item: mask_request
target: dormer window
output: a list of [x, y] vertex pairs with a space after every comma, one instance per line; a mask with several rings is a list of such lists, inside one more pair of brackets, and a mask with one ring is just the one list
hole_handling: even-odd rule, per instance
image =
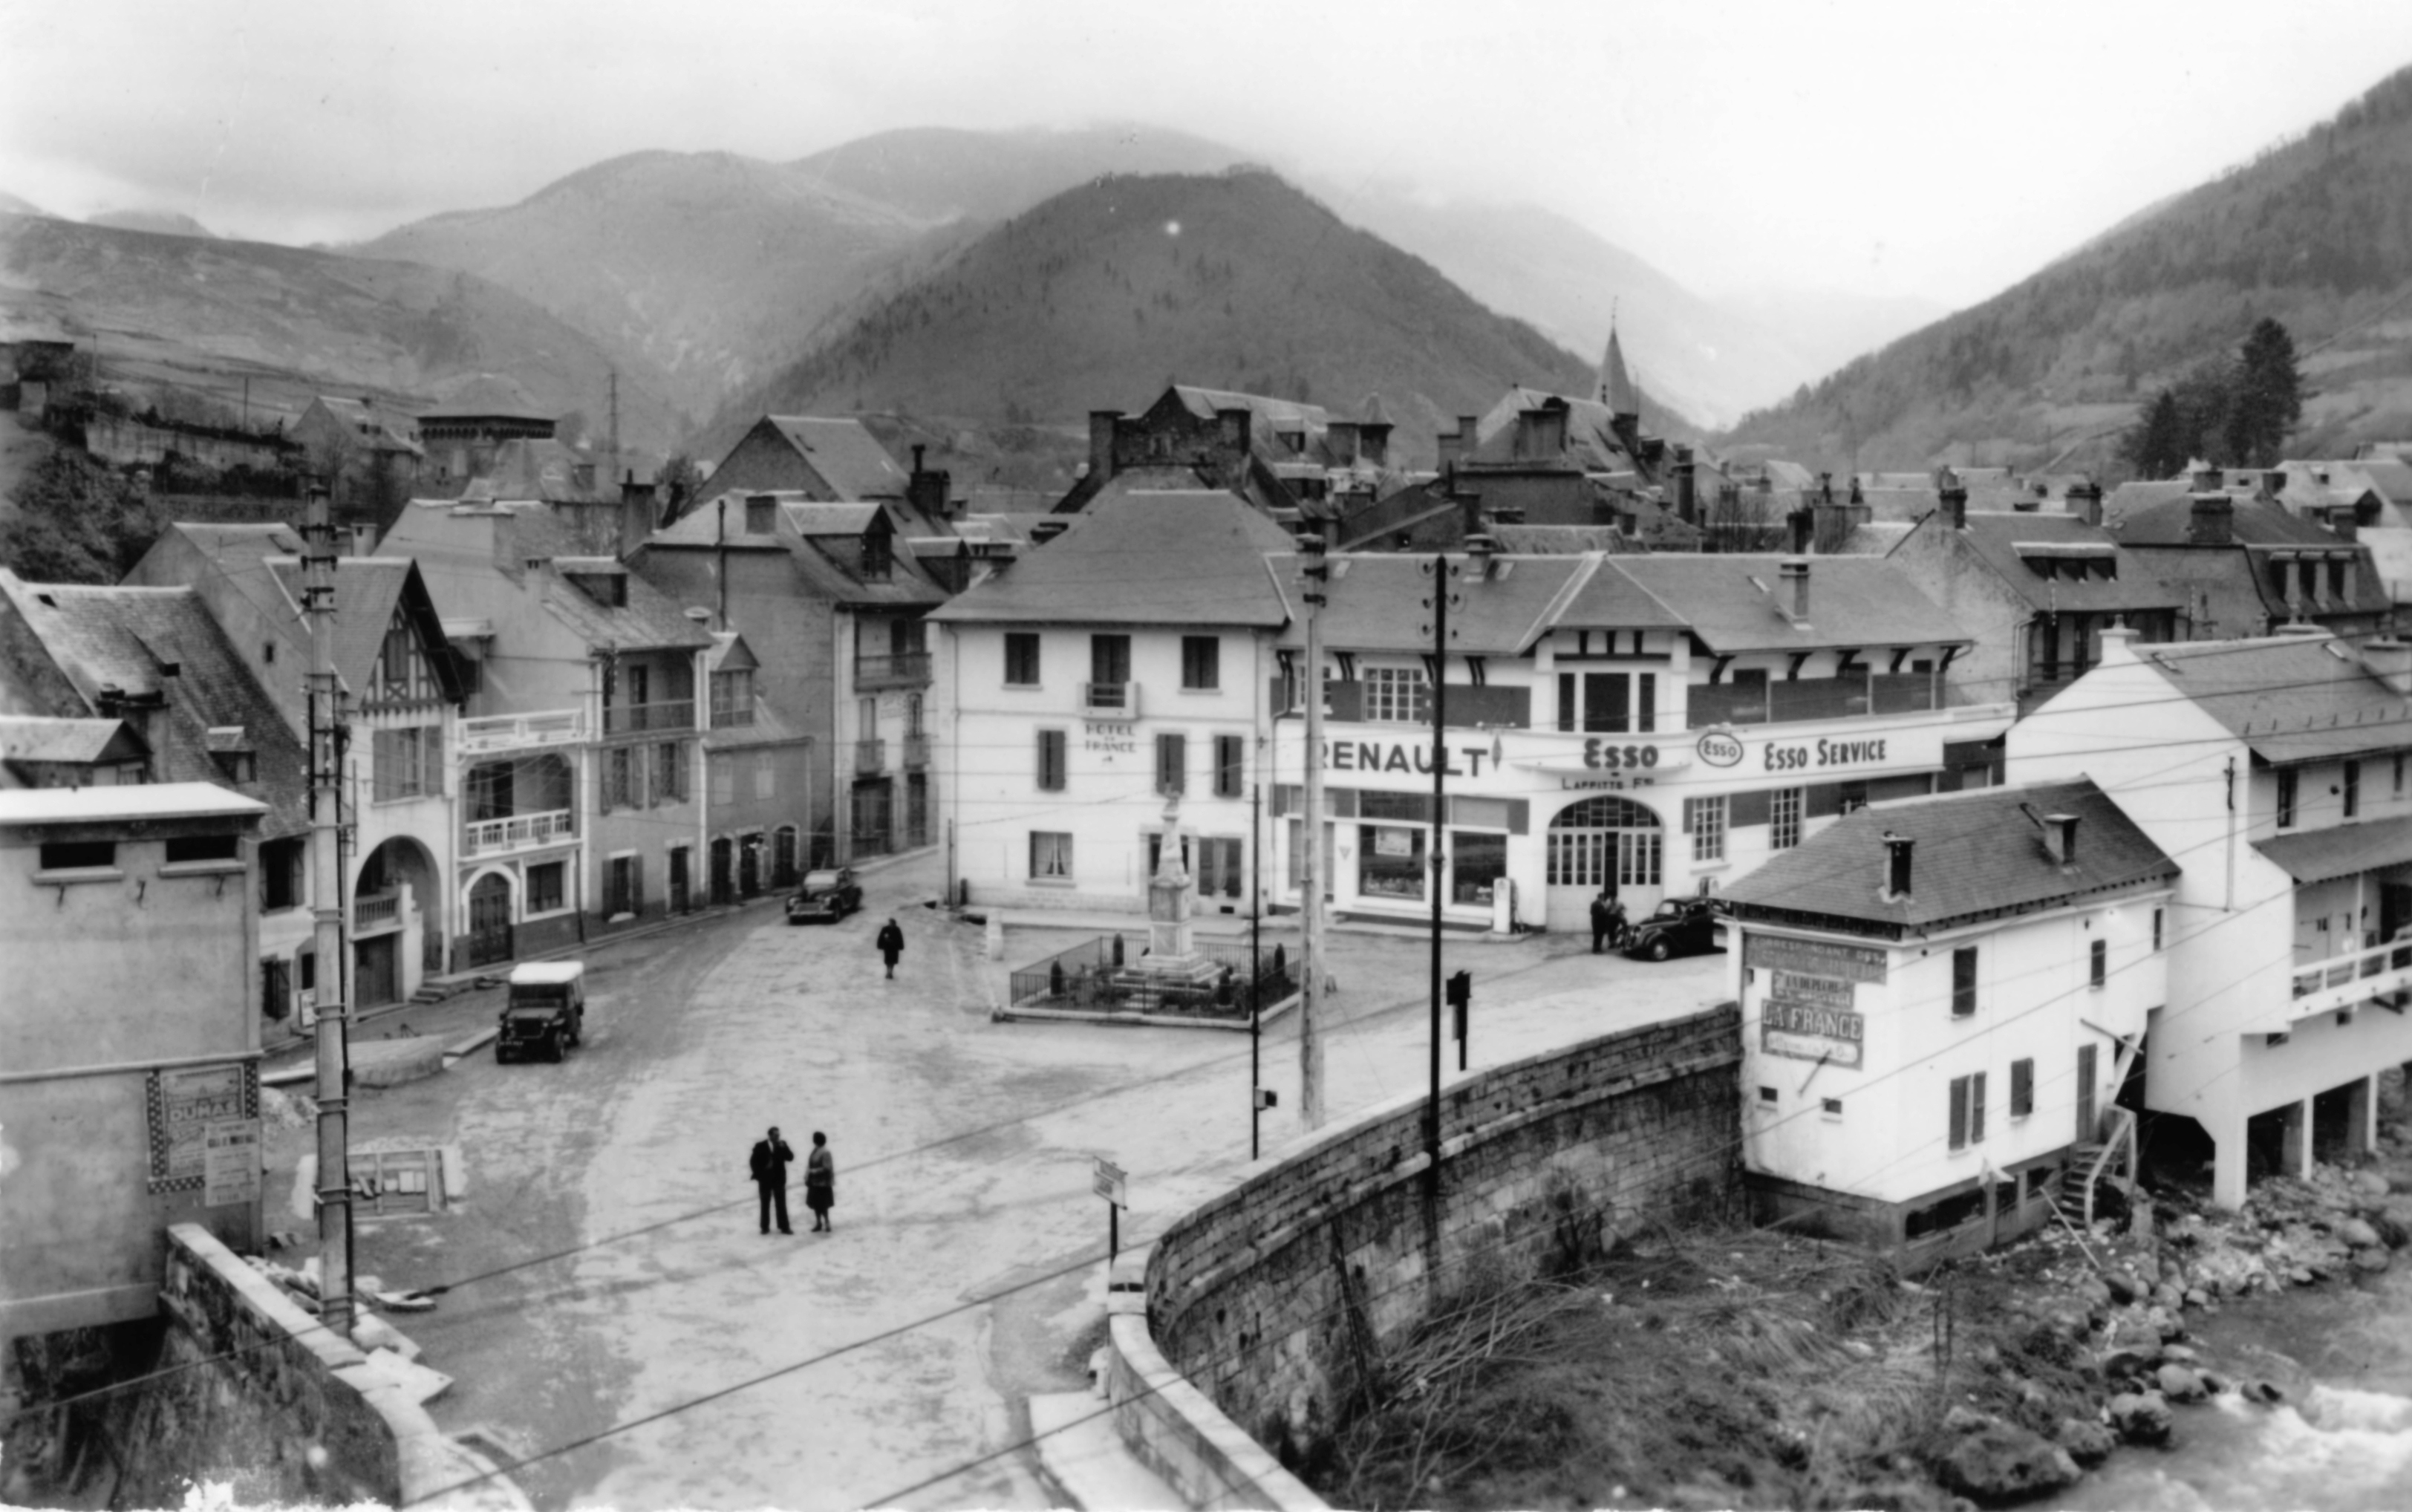
[[867, 580], [886, 580], [890, 577], [892, 566], [891, 542], [885, 534], [867, 534], [861, 541], [860, 576]]
[[774, 533], [776, 501], [767, 496], [749, 498], [745, 501], [745, 532], [752, 535], [767, 535]]

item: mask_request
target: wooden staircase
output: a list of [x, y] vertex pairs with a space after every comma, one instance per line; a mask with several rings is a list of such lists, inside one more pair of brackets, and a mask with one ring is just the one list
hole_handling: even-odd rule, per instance
[[2107, 1179], [2132, 1199], [2136, 1193], [2136, 1117], [2129, 1109], [2113, 1106], [2104, 1116], [2101, 1140], [2081, 1142], [2072, 1148], [2073, 1162], [2065, 1168], [2053, 1199], [2062, 1213], [2081, 1232], [2089, 1228], [2095, 1219], [2096, 1198], [2100, 1183]]

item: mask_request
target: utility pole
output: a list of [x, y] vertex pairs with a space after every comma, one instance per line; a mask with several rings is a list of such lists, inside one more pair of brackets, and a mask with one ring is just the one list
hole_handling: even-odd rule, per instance
[[327, 488], [315, 479], [308, 487], [304, 529], [304, 609], [310, 632], [311, 659], [308, 686], [311, 775], [311, 879], [316, 969], [314, 994], [318, 1116], [317, 1195], [319, 1228], [321, 1319], [339, 1338], [350, 1338], [353, 1304], [350, 1269], [351, 1196], [347, 1153], [348, 1010], [345, 992], [346, 937], [340, 857], [341, 734], [333, 646], [335, 554]]
[[1431, 706], [1433, 727], [1433, 814], [1428, 864], [1430, 898], [1429, 975], [1430, 978], [1429, 1092], [1425, 1123], [1428, 1179], [1437, 1192], [1440, 1167], [1440, 1100], [1443, 1023], [1443, 962], [1442, 945], [1444, 859], [1441, 846], [1447, 824], [1445, 777], [1448, 755], [1446, 742], [1447, 630], [1450, 564], [1445, 552], [1433, 558], [1433, 678]]
[[621, 448], [618, 388], [616, 367], [609, 370], [608, 408], [608, 445], [610, 456], [610, 476], [613, 486], [617, 486], [621, 472], [620, 453]]
[[1319, 617], [1330, 570], [1326, 562], [1327, 546], [1317, 528], [1312, 527], [1299, 542], [1306, 585], [1307, 622], [1303, 802], [1301, 858], [1303, 983], [1300, 1019], [1301, 1119], [1307, 1130], [1321, 1128], [1325, 1118], [1324, 1057], [1320, 1022], [1323, 991], [1322, 932], [1324, 800], [1322, 749], [1322, 642]]
[[1260, 1061], [1260, 1040], [1262, 964], [1260, 933], [1263, 892], [1261, 873], [1260, 784], [1251, 784], [1250, 873], [1252, 900], [1250, 925], [1251, 954], [1250, 1020], [1251, 1052], [1251, 1161], [1260, 1156], [1260, 1122], [1264, 1104]]

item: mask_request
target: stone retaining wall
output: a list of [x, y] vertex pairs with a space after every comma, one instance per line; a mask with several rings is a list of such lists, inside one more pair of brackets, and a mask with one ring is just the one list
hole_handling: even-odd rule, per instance
[[1444, 1090], [1438, 1192], [1427, 1173], [1421, 1094], [1388, 1103], [1174, 1222], [1145, 1256], [1143, 1294], [1116, 1280], [1110, 1393], [1125, 1443], [1197, 1506], [1315, 1506], [1322, 1504], [1287, 1472], [1316, 1453], [1387, 1344], [1419, 1324], [1431, 1303], [1482, 1275], [1529, 1276], [1580, 1264], [1638, 1225], [1726, 1208], [1740, 1196], [1740, 1012], [1731, 1006], [1611, 1035], [1489, 1071]]
[[360, 1347], [320, 1327], [318, 1320], [197, 1225], [171, 1226], [160, 1304], [169, 1320], [156, 1386], [143, 1393], [125, 1442], [129, 1455], [115, 1505], [182, 1505], [187, 1480], [228, 1485], [236, 1505], [378, 1503], [391, 1507], [461, 1485], [443, 1499], [447, 1506], [526, 1512], [526, 1499], [506, 1476], [492, 1475], [493, 1463], [442, 1435], [424, 1408], [374, 1373]]

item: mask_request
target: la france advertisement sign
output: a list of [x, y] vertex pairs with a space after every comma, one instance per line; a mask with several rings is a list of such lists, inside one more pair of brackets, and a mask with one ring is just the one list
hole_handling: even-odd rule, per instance
[[1745, 964], [1769, 973], [1769, 989], [1760, 1005], [1761, 1048], [1767, 1053], [1858, 1068], [1864, 1060], [1864, 1017], [1854, 1010], [1856, 983], [1881, 983], [1886, 979], [1887, 955], [1881, 948], [1753, 934], [1745, 935]]

